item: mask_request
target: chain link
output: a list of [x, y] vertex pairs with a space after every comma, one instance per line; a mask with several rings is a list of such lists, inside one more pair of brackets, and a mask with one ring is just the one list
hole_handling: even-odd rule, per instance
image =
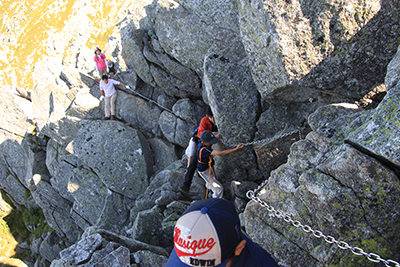
[[247, 192], [246, 196], [250, 199], [258, 202], [261, 206], [266, 208], [269, 212], [274, 213], [276, 217], [281, 218], [286, 222], [290, 223], [297, 228], [301, 228], [304, 232], [311, 233], [318, 238], [323, 238], [326, 242], [330, 244], [335, 243], [340, 249], [345, 250], [349, 249], [354, 254], [358, 256], [365, 256], [369, 260], [376, 263], [380, 262], [384, 263], [387, 267], [400, 267], [399, 263], [390, 259], [388, 260], [383, 259], [378, 255], [374, 253], [367, 253], [362, 249], [358, 247], [352, 247], [347, 243], [343, 241], [337, 241], [334, 237], [325, 235], [321, 231], [312, 229], [309, 225], [304, 225], [297, 220], [293, 220], [290, 215], [286, 214], [282, 211], [277, 210], [264, 201], [259, 198], [256, 194], [267, 184], [267, 180], [255, 189]]
[[[302, 129], [303, 131], [304, 127], [296, 127], [296, 129], [286, 133], [282, 133], [279, 135], [275, 137], [263, 139], [246, 143], [243, 143], [244, 146], [255, 146], [264, 144], [271, 143], [277, 140], [294, 134], [297, 133], [299, 134], [299, 138], [302, 139]], [[235, 147], [241, 143], [239, 143], [231, 144], [227, 142], [223, 144], [229, 147]]]

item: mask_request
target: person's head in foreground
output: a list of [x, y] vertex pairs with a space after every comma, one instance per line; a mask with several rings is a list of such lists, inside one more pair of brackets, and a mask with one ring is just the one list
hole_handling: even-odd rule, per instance
[[217, 198], [219, 199], [208, 199], [194, 202], [177, 221], [174, 231], [174, 248], [166, 265], [168, 267], [204, 266], [227, 267], [233, 267], [244, 266], [248, 267], [257, 266], [277, 266], [275, 262], [268, 253], [252, 241], [241, 232], [239, 219], [233, 203], [226, 200]]

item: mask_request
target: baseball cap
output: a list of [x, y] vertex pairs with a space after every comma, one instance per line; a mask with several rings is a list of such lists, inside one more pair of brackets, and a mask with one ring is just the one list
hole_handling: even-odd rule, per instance
[[230, 255], [234, 252], [236, 247], [242, 239], [238, 215], [232, 202], [222, 199], [217, 198], [215, 199], [208, 199], [194, 202], [177, 221], [174, 230], [174, 248], [165, 267], [209, 266], [216, 266], [214, 267], [224, 266]]
[[198, 125], [194, 125], [191, 129], [191, 137], [193, 137], [198, 131], [199, 126]]
[[215, 135], [210, 131], [206, 130], [202, 132], [200, 138], [203, 141], [208, 143], [215, 144], [219, 142], [219, 139], [215, 137]]

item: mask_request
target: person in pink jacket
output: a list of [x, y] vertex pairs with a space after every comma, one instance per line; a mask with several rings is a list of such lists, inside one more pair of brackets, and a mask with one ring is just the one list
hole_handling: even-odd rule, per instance
[[104, 53], [101, 53], [101, 49], [97, 47], [95, 49], [95, 57], [94, 55], [95, 66], [98, 74], [101, 78], [104, 75], [108, 75], [108, 71], [106, 57]]

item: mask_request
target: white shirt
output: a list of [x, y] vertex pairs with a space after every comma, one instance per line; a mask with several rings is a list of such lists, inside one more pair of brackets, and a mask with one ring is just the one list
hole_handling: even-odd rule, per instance
[[192, 137], [189, 142], [189, 144], [187, 148], [185, 154], [186, 152], [187, 157], [191, 157], [195, 156], [197, 145], [195, 141], [193, 139], [193, 137]]
[[108, 96], [106, 97], [113, 95], [116, 91], [114, 85], [119, 85], [120, 83], [121, 82], [112, 79], [108, 79], [108, 83], [106, 84], [102, 79], [100, 82], [100, 90], [105, 92], [105, 96]]

